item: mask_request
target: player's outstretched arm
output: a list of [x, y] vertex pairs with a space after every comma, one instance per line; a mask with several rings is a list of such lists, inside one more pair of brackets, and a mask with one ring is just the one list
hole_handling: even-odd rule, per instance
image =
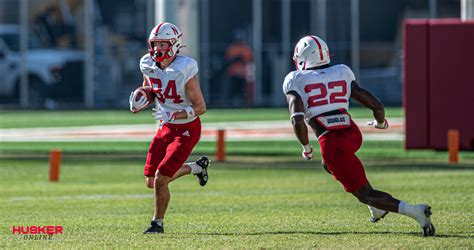
[[291, 120], [293, 128], [294, 133], [299, 141], [302, 145], [303, 149], [303, 153], [302, 154], [303, 158], [307, 160], [311, 160], [313, 155], [313, 150], [309, 143], [308, 130], [304, 120], [305, 116], [304, 115], [304, 106], [301, 98], [295, 91], [291, 91], [286, 94], [287, 101], [289, 106], [289, 111], [291, 115]]
[[373, 111], [373, 115], [376, 121], [372, 125], [378, 128], [384, 128], [389, 127], [385, 119], [385, 111], [384, 106], [380, 100], [371, 93], [365, 89], [361, 88], [357, 83], [358, 82], [353, 81], [351, 85], [351, 98], [352, 98]]

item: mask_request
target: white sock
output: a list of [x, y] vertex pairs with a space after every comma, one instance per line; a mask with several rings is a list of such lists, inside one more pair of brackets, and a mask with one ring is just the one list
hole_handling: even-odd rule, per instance
[[420, 215], [420, 210], [418, 207], [418, 206], [411, 205], [403, 201], [400, 201], [398, 211], [399, 213], [410, 217], [416, 220], [420, 223], [422, 223], [423, 218], [420, 218], [420, 216], [424, 216], [425, 215]]
[[191, 169], [191, 174], [195, 174], [203, 172], [202, 171], [202, 167], [198, 165], [198, 164], [194, 162], [189, 162], [191, 163], [186, 163], [186, 165], [188, 165]]
[[153, 218], [153, 222], [154, 220], [159, 226], [163, 226], [163, 219], [157, 219]]

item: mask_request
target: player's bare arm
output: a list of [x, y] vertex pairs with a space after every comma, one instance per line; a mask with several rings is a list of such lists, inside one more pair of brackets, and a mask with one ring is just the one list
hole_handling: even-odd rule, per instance
[[289, 108], [289, 111], [291, 115], [291, 120], [293, 128], [294, 133], [299, 141], [303, 147], [303, 151], [302, 155], [304, 159], [311, 160], [313, 152], [313, 150], [309, 143], [308, 130], [304, 120], [304, 106], [301, 98], [295, 91], [290, 91], [286, 96]]
[[352, 98], [373, 111], [373, 115], [376, 121], [368, 123], [373, 126], [377, 128], [387, 128], [388, 125], [385, 119], [385, 111], [384, 106], [380, 100], [371, 93], [365, 89], [359, 86], [355, 80], [351, 84], [351, 98]]
[[190, 80], [189, 79], [185, 86], [185, 92], [188, 97], [188, 98], [192, 104], [193, 109], [196, 115], [201, 115], [205, 113], [206, 111], [206, 104], [203, 97], [199, 82], [199, 79], [197, 75], [193, 76]]
[[291, 115], [291, 121], [293, 126], [293, 130], [296, 136], [302, 145], [306, 145], [309, 144], [308, 133], [307, 127], [304, 121], [304, 108], [303, 103], [300, 96], [295, 92], [291, 90], [286, 96], [289, 107], [289, 111]]
[[198, 116], [204, 114], [206, 110], [206, 105], [200, 87], [197, 75], [188, 80], [185, 86], [185, 92], [192, 105], [182, 110], [175, 112], [175, 119], [185, 119], [189, 118], [189, 115]]

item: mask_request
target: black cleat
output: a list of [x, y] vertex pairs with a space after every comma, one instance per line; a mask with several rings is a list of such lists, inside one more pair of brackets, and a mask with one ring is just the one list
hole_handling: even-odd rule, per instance
[[208, 173], [207, 169], [210, 164], [210, 163], [209, 159], [205, 156], [202, 156], [196, 160], [196, 164], [197, 164], [202, 167], [202, 172], [200, 173], [195, 174], [199, 180], [199, 184], [202, 186], [205, 186], [208, 180]]
[[143, 232], [145, 234], [155, 234], [164, 233], [164, 228], [161, 224], [161, 226], [155, 221], [151, 221], [151, 225], [148, 229]]
[[425, 217], [426, 215], [427, 221], [428, 223], [424, 226], [422, 227], [423, 231], [423, 236], [434, 236], [435, 232], [435, 228], [433, 224], [431, 222], [431, 217], [432, 213], [431, 211], [431, 207], [427, 206], [424, 211]]
[[430, 223], [430, 224], [424, 227], [423, 228], [423, 236], [427, 237], [428, 236], [434, 236], [435, 232], [435, 228], [433, 224]]

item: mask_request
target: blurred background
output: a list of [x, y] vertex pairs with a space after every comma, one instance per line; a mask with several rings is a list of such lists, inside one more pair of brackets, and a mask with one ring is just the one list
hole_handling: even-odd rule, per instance
[[[474, 250], [474, 181], [474, 116], [468, 114], [474, 106], [474, 79], [471, 75], [474, 64], [474, 0], [0, 0], [0, 249], [63, 246], [135, 248], [150, 245], [150, 237], [139, 236], [151, 217], [153, 194], [143, 183], [143, 170], [150, 142], [158, 129], [150, 109], [134, 114], [128, 111], [128, 96], [143, 82], [138, 61], [147, 51], [147, 35], [157, 23], [164, 21], [175, 23], [182, 32], [186, 48], [181, 52], [198, 60], [200, 83], [208, 108], [201, 118], [203, 127], [200, 139], [188, 161], [207, 155], [212, 162], [209, 182], [203, 190], [194, 176], [185, 177], [172, 187], [173, 198], [169, 210], [170, 234], [159, 239], [160, 246], [176, 248], [342, 248], [435, 248], [450, 249], [460, 247]], [[301, 145], [294, 135], [282, 87], [284, 76], [294, 69], [292, 58], [294, 46], [300, 38], [309, 34], [318, 35], [328, 43], [334, 64], [346, 64], [352, 68], [360, 85], [374, 93], [385, 105], [390, 128], [383, 131], [366, 125], [373, 117], [371, 111], [362, 107], [351, 107], [351, 116], [363, 133], [363, 146], [357, 153], [374, 185], [410, 202], [425, 202], [433, 206], [439, 237], [430, 241], [418, 239], [419, 228], [400, 217], [389, 215], [382, 224], [374, 225], [367, 220], [368, 210], [355, 199], [351, 199], [322, 167], [317, 138], [310, 136], [315, 153], [313, 161], [302, 161]], [[66, 232], [56, 240], [23, 240], [12, 233], [12, 226], [62, 225]]]
[[387, 106], [400, 106], [402, 101], [401, 47], [402, 39], [402, 21], [406, 18], [460, 18], [461, 0], [255, 0], [224, 1], [213, 0], [0, 0], [0, 107], [5, 109], [28, 108], [39, 109], [104, 108], [127, 108], [129, 93], [142, 83], [138, 65], [140, 57], [146, 53], [146, 43], [149, 31], [162, 20], [174, 23], [181, 29], [187, 47], [181, 53], [198, 59], [200, 69], [200, 80], [207, 105], [212, 108], [257, 107], [283, 107], [286, 103], [280, 88], [285, 75], [293, 69], [292, 54], [294, 46], [301, 37], [310, 33], [318, 35], [326, 41], [333, 55], [332, 62], [348, 64], [352, 68], [361, 85], [380, 97]]

